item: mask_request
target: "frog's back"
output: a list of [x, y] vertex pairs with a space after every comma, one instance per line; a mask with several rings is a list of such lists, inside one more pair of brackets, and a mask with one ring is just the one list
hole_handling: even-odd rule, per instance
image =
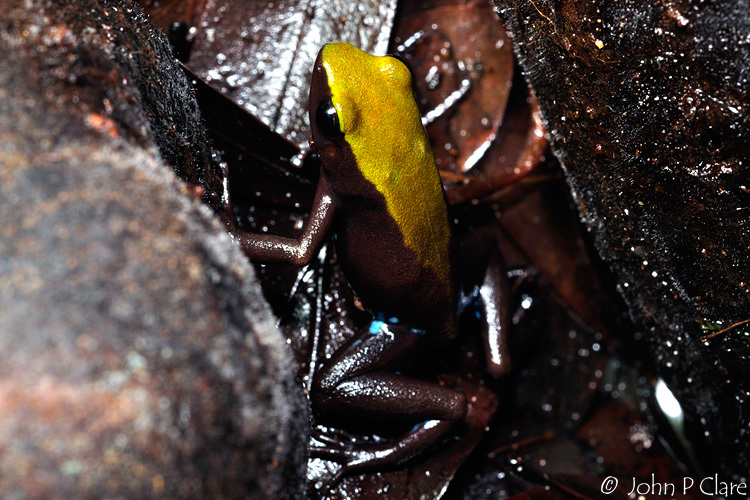
[[[388, 301], [377, 294], [388, 293], [388, 281], [396, 285], [389, 295], [404, 302], [405, 291], [410, 289], [413, 301], [451, 304], [455, 293], [451, 265], [451, 234], [444, 193], [434, 159], [411, 88], [411, 76], [404, 64], [392, 57], [375, 57], [347, 44], [328, 44], [321, 52], [318, 65], [324, 69], [331, 101], [337, 113], [343, 138], [339, 141], [347, 161], [337, 157], [337, 165], [323, 165], [342, 207], [337, 231], [341, 240], [336, 242], [343, 263], [358, 295], [374, 295], [368, 303]], [[420, 309], [429, 309], [428, 304], [410, 304]], [[372, 263], [381, 267], [378, 275]]]

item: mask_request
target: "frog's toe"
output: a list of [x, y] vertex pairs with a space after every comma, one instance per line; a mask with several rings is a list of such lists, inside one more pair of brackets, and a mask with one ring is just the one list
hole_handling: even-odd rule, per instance
[[315, 458], [319, 458], [337, 463], [346, 468], [353, 468], [360, 464], [371, 460], [371, 453], [363, 449], [356, 444], [339, 442], [329, 436], [324, 438], [326, 441], [316, 439], [320, 444], [311, 443], [308, 448], [311, 456]]

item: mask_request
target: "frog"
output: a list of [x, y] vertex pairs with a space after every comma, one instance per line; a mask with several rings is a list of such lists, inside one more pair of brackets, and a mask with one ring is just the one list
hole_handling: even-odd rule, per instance
[[[398, 57], [372, 55], [344, 42], [323, 45], [314, 64], [309, 95], [310, 147], [320, 157], [320, 173], [310, 213], [297, 239], [268, 234], [238, 233], [236, 237], [244, 253], [254, 262], [307, 265], [330, 236], [344, 274], [358, 300], [373, 315], [370, 325], [357, 331], [323, 363], [311, 383], [310, 398], [314, 417], [362, 417], [419, 422], [400, 436], [355, 445], [319, 433], [311, 443], [311, 455], [341, 464], [337, 477], [360, 471], [398, 466], [419, 455], [448, 434], [451, 428], [466, 417], [469, 405], [464, 395], [456, 389], [401, 374], [400, 370], [422, 351], [453, 340], [457, 334], [459, 317], [468, 310], [482, 311], [487, 369], [495, 376], [505, 375], [510, 369], [507, 341], [509, 318], [507, 307], [508, 288], [502, 257], [490, 237], [476, 237], [472, 240], [490, 240], [490, 244], [457, 243], [448, 210], [445, 193], [412, 90], [412, 73]], [[464, 254], [470, 264], [460, 264], [458, 254]]]

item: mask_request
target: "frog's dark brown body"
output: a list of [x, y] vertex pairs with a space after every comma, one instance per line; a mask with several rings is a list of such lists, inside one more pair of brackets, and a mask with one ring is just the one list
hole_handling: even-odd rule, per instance
[[[310, 97], [310, 117], [313, 133], [311, 144], [321, 157], [322, 170], [312, 210], [299, 241], [270, 235], [237, 235], [243, 248], [250, 259], [301, 264], [309, 262], [329, 232], [333, 231], [338, 258], [354, 292], [375, 317], [371, 327], [358, 331], [325, 362], [314, 379], [311, 397], [316, 418], [330, 414], [424, 421], [396, 439], [356, 446], [320, 435], [312, 454], [342, 463], [339, 475], [362, 469], [398, 464], [420, 453], [466, 415], [468, 405], [463, 395], [440, 385], [402, 376], [396, 372], [408, 361], [411, 352], [455, 335], [459, 302], [453, 246], [444, 193], [411, 90], [408, 68], [393, 58], [376, 58], [345, 44], [329, 44], [320, 51], [313, 73]], [[470, 289], [473, 299], [484, 302], [495, 321], [488, 334], [488, 359], [495, 374], [507, 369], [503, 341], [502, 309], [504, 272], [495, 270]]]
[[455, 336], [457, 310], [455, 288], [449, 291], [431, 269], [421, 264], [416, 253], [405, 245], [402, 233], [388, 213], [383, 197], [365, 179], [361, 179], [365, 190], [369, 191], [366, 203], [355, 203], [347, 204], [345, 200], [338, 203], [340, 207], [333, 226], [337, 254], [345, 274], [352, 288], [366, 306], [385, 321], [396, 319], [399, 324], [443, 337]]

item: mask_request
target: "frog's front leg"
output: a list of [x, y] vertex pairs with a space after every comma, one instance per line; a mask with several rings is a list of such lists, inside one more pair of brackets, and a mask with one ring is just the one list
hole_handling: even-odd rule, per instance
[[497, 236], [491, 230], [476, 231], [462, 242], [461, 251], [462, 277], [468, 278], [464, 288], [464, 297], [462, 301], [462, 313], [466, 311], [471, 303], [473, 312], [480, 318], [486, 357], [486, 366], [489, 372], [497, 377], [508, 374], [512, 367], [507, 342], [510, 325], [509, 290], [505, 263], [498, 246]]
[[491, 252], [484, 278], [479, 289], [480, 306], [483, 310], [483, 332], [485, 347], [487, 369], [496, 377], [508, 374], [511, 369], [511, 362], [507, 342], [510, 324], [509, 291], [505, 262], [499, 250], [495, 246]]
[[266, 263], [286, 263], [301, 266], [308, 264], [321, 245], [332, 223], [336, 205], [331, 189], [325, 175], [321, 175], [317, 187], [310, 216], [299, 239], [288, 238], [269, 234], [253, 234], [241, 232], [237, 232], [233, 235], [238, 239], [242, 249], [250, 260]]
[[402, 326], [374, 322], [372, 328], [360, 330], [324, 364], [314, 382], [312, 396], [316, 414], [333, 413], [342, 416], [362, 417], [422, 422], [400, 437], [380, 443], [353, 447], [347, 442], [336, 443], [326, 440], [311, 449], [312, 455], [341, 463], [344, 474], [364, 469], [398, 465], [417, 455], [449, 430], [452, 425], [466, 416], [468, 402], [461, 393], [439, 385], [399, 375], [395, 371], [427, 336], [423, 333], [418, 333]]

